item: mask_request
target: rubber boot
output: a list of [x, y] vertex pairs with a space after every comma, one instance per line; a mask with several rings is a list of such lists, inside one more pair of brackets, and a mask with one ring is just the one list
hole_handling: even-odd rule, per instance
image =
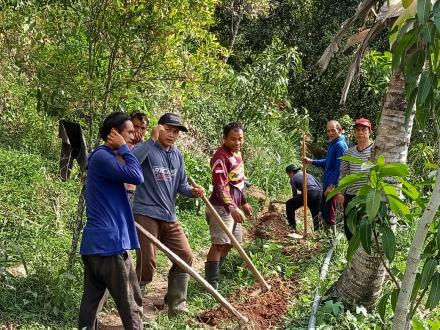
[[218, 261], [208, 261], [206, 262], [205, 263], [205, 278], [209, 284], [211, 284], [215, 290], [218, 290], [219, 278], [219, 274], [220, 262]]
[[168, 290], [166, 296], [166, 302], [168, 305], [168, 317], [174, 317], [178, 315], [178, 314], [187, 313], [186, 303], [188, 283], [189, 275], [186, 273], [176, 273], [174, 272], [168, 275]]

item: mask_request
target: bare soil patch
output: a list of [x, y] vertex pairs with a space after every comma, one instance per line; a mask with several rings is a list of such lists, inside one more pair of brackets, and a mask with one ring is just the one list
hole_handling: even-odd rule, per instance
[[[272, 328], [280, 322], [287, 310], [290, 297], [294, 294], [297, 289], [297, 284], [296, 280], [290, 280], [288, 281], [278, 278], [267, 281], [271, 286], [271, 290], [267, 292], [254, 296], [250, 294], [261, 287], [257, 282], [251, 287], [242, 288], [234, 292], [228, 299], [240, 312], [249, 319], [249, 328], [260, 330]], [[222, 307], [217, 308], [204, 312], [200, 316], [200, 320], [209, 325], [221, 329], [221, 323], [225, 321], [231, 320], [231, 315], [227, 310]]]
[[261, 238], [275, 240], [282, 240], [290, 233], [289, 228], [287, 223], [284, 217], [280, 213], [276, 212], [268, 212], [255, 219], [251, 219], [252, 226], [247, 233], [247, 239], [257, 238]]
[[[168, 280], [167, 275], [168, 266], [163, 271], [155, 275], [152, 282], [147, 286], [147, 290], [144, 296], [143, 307], [143, 318], [146, 322], [154, 320], [159, 312], [166, 311], [167, 306], [164, 302], [164, 297], [167, 291]], [[116, 310], [109, 313], [101, 313], [99, 320], [99, 330], [123, 330], [122, 322], [117, 311]], [[204, 262], [206, 254], [206, 251], [202, 251], [194, 255], [193, 267], [197, 272], [201, 273], [204, 266]], [[171, 266], [171, 262], [169, 262], [169, 266]]]

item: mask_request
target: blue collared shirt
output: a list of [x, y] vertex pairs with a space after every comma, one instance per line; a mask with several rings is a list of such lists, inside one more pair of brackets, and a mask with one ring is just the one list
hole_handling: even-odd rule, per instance
[[118, 161], [113, 149], [104, 145], [97, 147], [90, 155], [88, 161], [88, 171], [85, 194], [87, 222], [84, 228], [80, 251], [80, 255], [97, 255], [106, 256], [122, 254], [127, 250], [139, 248], [139, 243], [132, 214], [124, 184], [128, 183], [137, 185], [143, 183], [143, 176], [140, 163], [125, 144], [119, 148], [118, 153], [123, 159], [124, 163]]

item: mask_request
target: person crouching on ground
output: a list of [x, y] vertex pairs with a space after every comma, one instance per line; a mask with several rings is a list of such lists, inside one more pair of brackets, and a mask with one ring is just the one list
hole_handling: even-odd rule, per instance
[[137, 249], [139, 245], [134, 222], [124, 184], [125, 182], [135, 185], [141, 184], [144, 180], [140, 164], [126, 144], [131, 142], [134, 131], [133, 126], [127, 114], [116, 112], [109, 115], [104, 121], [100, 129], [100, 137], [106, 142], [91, 153], [88, 159], [88, 171], [85, 194], [87, 221], [83, 233], [80, 250], [84, 266], [84, 290], [81, 302], [79, 320], [79, 329], [97, 329], [97, 316], [107, 296], [106, 288], [113, 298], [125, 329], [143, 329], [142, 318], [142, 296], [138, 285], [135, 271], [128, 250]]
[[[303, 186], [304, 182], [303, 177], [303, 173], [298, 166], [291, 164], [286, 167], [286, 172], [290, 179], [289, 180], [291, 187], [293, 197], [286, 202], [286, 214], [291, 233], [296, 233], [297, 228], [296, 224], [295, 211], [299, 208], [303, 206]], [[310, 210], [312, 214], [314, 229], [316, 232], [319, 228], [319, 215], [322, 191], [322, 184], [312, 175], [307, 172], [307, 206]], [[304, 209], [304, 213], [308, 210]]]
[[[246, 216], [252, 216], [252, 208], [247, 202], [243, 189], [245, 185], [244, 165], [240, 151], [244, 141], [243, 126], [239, 123], [230, 123], [223, 128], [223, 144], [215, 153], [210, 162], [213, 188], [213, 192], [210, 198], [211, 203], [237, 241], [241, 243], [242, 239], [242, 224]], [[219, 273], [222, 265], [226, 257], [232, 246], [229, 238], [214, 218], [214, 215], [207, 211], [207, 220], [209, 224], [211, 239], [211, 246], [207, 256], [207, 260], [205, 264], [205, 278], [214, 288], [218, 289]]]
[[[188, 197], [200, 197], [204, 195], [204, 190], [201, 186], [192, 187], [188, 184], [183, 157], [175, 145], [180, 131], [187, 132], [187, 128], [182, 125], [179, 115], [167, 113], [160, 117], [158, 124], [153, 130], [150, 139], [137, 145], [133, 151], [141, 164], [145, 182], [137, 187], [134, 199], [133, 210], [136, 222], [158, 239], [190, 266], [192, 265], [193, 255], [181, 224], [177, 221], [176, 210], [176, 198], [178, 193]], [[176, 264], [173, 264], [168, 274], [168, 289], [164, 300], [168, 305], [168, 316], [172, 317], [187, 311], [186, 306], [187, 289], [189, 276], [185, 271]], [[156, 267], [156, 246], [138, 231], [141, 248], [138, 252], [137, 257], [136, 269], [140, 287], [143, 294], [146, 284], [151, 283]]]

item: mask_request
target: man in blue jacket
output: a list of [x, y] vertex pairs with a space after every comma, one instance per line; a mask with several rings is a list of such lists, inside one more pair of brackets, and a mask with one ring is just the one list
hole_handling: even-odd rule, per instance
[[100, 129], [100, 137], [106, 142], [91, 153], [88, 160], [88, 173], [85, 192], [87, 222], [84, 228], [80, 251], [84, 265], [84, 290], [80, 308], [79, 323], [79, 329], [97, 329], [97, 316], [107, 295], [107, 288], [114, 300], [125, 329], [143, 329], [142, 318], [142, 296], [138, 285], [135, 271], [128, 250], [139, 248], [139, 244], [131, 211], [124, 185], [126, 183], [137, 185], [144, 181], [140, 164], [128, 148], [127, 143], [130, 143], [134, 132], [133, 125], [128, 116], [121, 112], [116, 112], [109, 115], [104, 121]]
[[342, 128], [339, 122], [334, 120], [332, 120], [327, 123], [327, 134], [329, 139], [329, 143], [326, 157], [325, 159], [313, 160], [304, 156], [303, 162], [324, 168], [323, 185], [323, 196], [321, 202], [321, 213], [322, 217], [327, 224], [331, 226], [335, 226], [335, 212], [336, 202], [335, 197], [328, 201], [326, 201], [327, 195], [338, 185], [340, 162], [339, 156], [340, 158], [348, 148], [346, 141], [344, 136], [341, 136]]
[[[136, 146], [133, 152], [140, 162], [145, 180], [145, 184], [137, 186], [133, 206], [133, 212], [136, 222], [156, 237], [190, 266], [193, 258], [191, 249], [182, 227], [177, 220], [176, 211], [176, 198], [178, 193], [188, 197], [201, 197], [204, 193], [203, 187], [192, 187], [188, 184], [183, 157], [175, 145], [180, 131], [187, 132], [187, 128], [182, 125], [179, 115], [167, 113], [160, 117], [158, 124], [153, 130], [150, 139]], [[168, 289], [165, 299], [168, 306], [168, 315], [171, 317], [186, 311], [186, 300], [188, 281], [188, 274], [176, 264], [173, 264], [168, 274]], [[137, 256], [136, 270], [142, 293], [147, 283], [151, 283], [156, 267], [156, 248], [143, 234], [139, 233], [141, 248]]]

